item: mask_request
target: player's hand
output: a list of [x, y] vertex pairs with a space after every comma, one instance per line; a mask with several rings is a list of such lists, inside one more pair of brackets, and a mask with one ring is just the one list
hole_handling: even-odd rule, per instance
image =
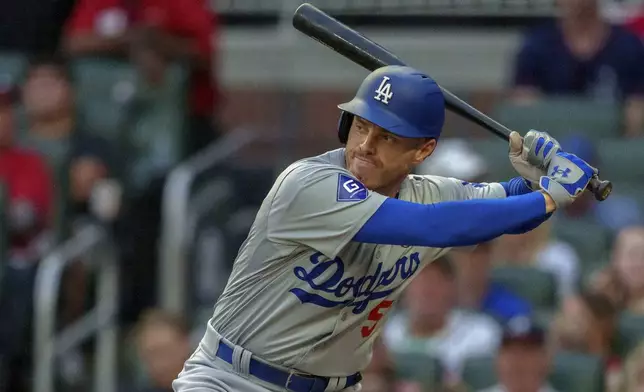
[[570, 204], [584, 192], [592, 177], [598, 173], [597, 169], [591, 166], [580, 158], [575, 155], [561, 151], [557, 151], [552, 157], [549, 165], [547, 169], [547, 175], [541, 177], [539, 181], [539, 185], [542, 190], [549, 194], [559, 208]]
[[559, 143], [547, 133], [534, 130], [530, 130], [522, 139], [518, 132], [511, 132], [509, 143], [509, 158], [511, 163], [515, 169], [527, 182], [530, 187], [534, 190], [539, 189], [538, 183], [542, 176], [547, 175], [546, 170], [554, 154], [561, 149]]

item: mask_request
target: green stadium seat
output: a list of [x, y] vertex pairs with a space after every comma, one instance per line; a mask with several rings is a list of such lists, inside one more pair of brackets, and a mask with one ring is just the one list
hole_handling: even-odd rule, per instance
[[607, 229], [592, 221], [582, 219], [576, 220], [568, 219], [561, 217], [556, 217], [556, 220], [552, 226], [553, 234], [556, 238], [568, 243], [576, 250], [581, 260], [581, 265], [592, 265], [598, 262], [605, 260], [609, 251], [610, 241], [610, 233]]
[[[568, 352], [558, 352], [554, 357], [549, 377], [549, 381], [556, 390], [568, 392], [602, 392], [604, 388], [604, 363], [600, 357]], [[470, 391], [476, 391], [490, 387], [498, 383], [496, 372], [495, 357], [482, 357], [465, 360], [463, 371], [463, 380]]]
[[440, 362], [435, 358], [429, 355], [415, 352], [417, 353], [392, 353], [392, 358], [395, 365], [395, 370], [397, 378], [402, 380], [413, 381], [421, 384], [423, 388], [429, 391], [436, 390], [442, 385], [442, 368]]
[[609, 138], [620, 134], [622, 119], [622, 114], [619, 106], [606, 103], [571, 97], [552, 97], [528, 105], [515, 103], [511, 101], [504, 101], [495, 108], [494, 115], [497, 120], [511, 129], [515, 130], [523, 135], [531, 129], [548, 132], [554, 137], [558, 139], [570, 134], [582, 132], [595, 138]]
[[27, 63], [27, 59], [25, 55], [19, 53], [9, 52], [0, 52], [0, 85], [12, 85], [19, 84], [24, 80]]
[[628, 312], [624, 312], [620, 316], [618, 323], [616, 337], [613, 346], [616, 353], [625, 358], [629, 352], [637, 346], [640, 342], [644, 340], [644, 316], [633, 314]]
[[122, 135], [126, 133], [132, 101], [135, 97], [139, 83], [138, 75], [134, 67], [127, 62], [113, 59], [99, 58], [76, 59], [72, 65], [77, 96], [77, 108], [80, 120], [88, 131], [94, 132], [111, 141], [120, 141]]
[[127, 143], [135, 160], [128, 163], [130, 176], [129, 183], [134, 188], [145, 187], [148, 182], [156, 176], [165, 172], [182, 160], [185, 156], [187, 111], [186, 106], [188, 86], [188, 73], [185, 67], [176, 65], [168, 69], [165, 85], [152, 89], [141, 85], [137, 95], [137, 101], [133, 115], [136, 120], [128, 132]]
[[613, 181], [632, 182], [641, 182], [644, 178], [644, 139], [604, 139], [597, 143], [600, 162], [600, 177]]
[[488, 174], [485, 176], [484, 181], [491, 182], [505, 181], [518, 175], [511, 164], [508, 157], [508, 143], [497, 138], [488, 138], [484, 139], [478, 139], [472, 143], [475, 151], [482, 156], [488, 166]]
[[538, 310], [549, 310], [554, 308], [558, 302], [557, 285], [555, 277], [551, 273], [529, 266], [521, 266], [508, 265], [493, 268], [490, 276], [491, 280], [506, 287], [529, 302]]
[[477, 357], [468, 359], [465, 361], [462, 373], [462, 378], [465, 385], [472, 391], [476, 391], [491, 387], [497, 383], [495, 357]]
[[569, 352], [558, 352], [555, 356], [553, 365], [549, 379], [555, 389], [559, 391], [574, 392], [603, 392], [605, 388], [604, 369], [604, 362], [601, 357]]

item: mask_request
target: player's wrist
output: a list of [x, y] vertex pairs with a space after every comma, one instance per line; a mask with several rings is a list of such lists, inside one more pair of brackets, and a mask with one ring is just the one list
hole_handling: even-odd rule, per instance
[[542, 190], [538, 191], [543, 195], [545, 201], [546, 213], [550, 213], [554, 212], [557, 208], [556, 204], [554, 200], [546, 191]]

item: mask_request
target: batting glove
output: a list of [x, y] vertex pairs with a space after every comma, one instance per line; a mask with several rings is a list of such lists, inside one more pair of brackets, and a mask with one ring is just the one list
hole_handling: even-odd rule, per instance
[[557, 151], [552, 157], [547, 170], [548, 175], [540, 177], [539, 184], [540, 188], [551, 196], [558, 208], [571, 204], [586, 188], [592, 177], [598, 173], [597, 169], [591, 166], [575, 155], [561, 151]]
[[561, 149], [559, 143], [547, 133], [534, 130], [530, 130], [523, 138], [516, 132], [511, 132], [509, 142], [510, 146], [509, 153], [509, 158], [512, 165], [519, 174], [525, 179], [527, 184], [534, 190], [539, 189], [538, 183], [541, 177], [547, 175], [546, 170], [554, 154]]

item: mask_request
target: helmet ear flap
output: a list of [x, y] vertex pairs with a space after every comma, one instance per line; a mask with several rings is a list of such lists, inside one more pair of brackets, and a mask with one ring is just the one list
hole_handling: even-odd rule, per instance
[[348, 136], [351, 125], [353, 118], [353, 114], [343, 111], [340, 117], [338, 125], [338, 135], [339, 139], [342, 144], [347, 144]]

